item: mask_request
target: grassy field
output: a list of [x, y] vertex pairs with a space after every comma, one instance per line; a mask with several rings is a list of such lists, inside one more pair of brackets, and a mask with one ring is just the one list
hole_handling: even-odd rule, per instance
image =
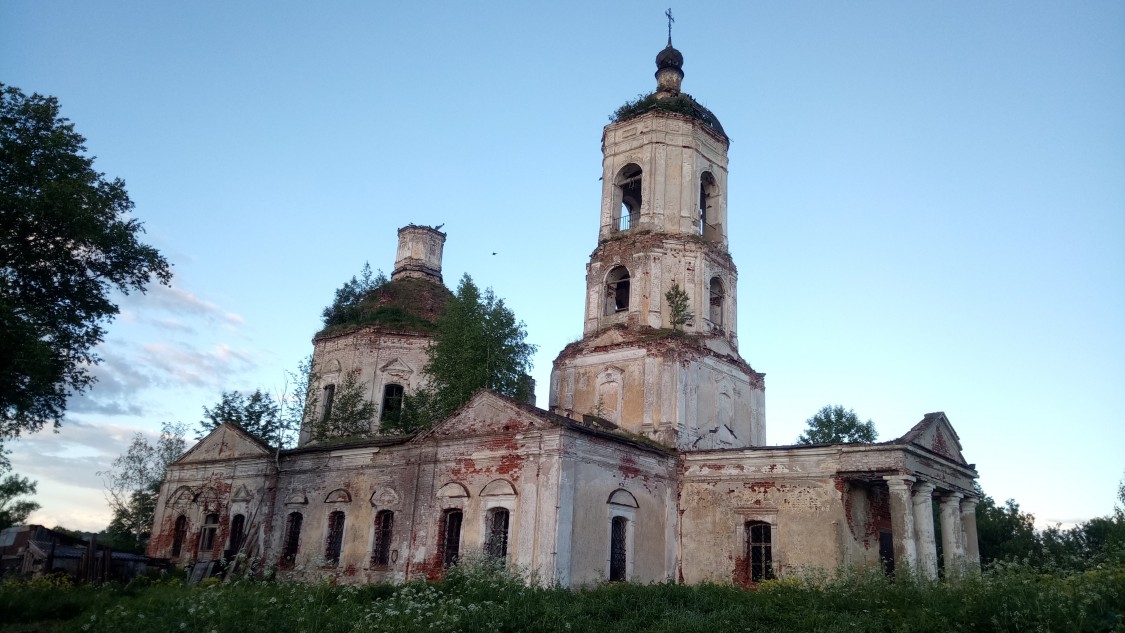
[[1125, 631], [1125, 566], [1061, 577], [1014, 566], [954, 582], [889, 581], [877, 574], [770, 581], [754, 592], [720, 584], [703, 586], [607, 584], [575, 590], [527, 585], [517, 577], [477, 565], [457, 569], [442, 583], [359, 586], [309, 585], [285, 582], [242, 581], [185, 586], [180, 580], [136, 581], [128, 585], [74, 586], [63, 580], [8, 581], [0, 584], [0, 632], [35, 631], [246, 633], [310, 633], [448, 631], [480, 632], [527, 631], [687, 632], [716, 633], [727, 631], [923, 632], [980, 631]]

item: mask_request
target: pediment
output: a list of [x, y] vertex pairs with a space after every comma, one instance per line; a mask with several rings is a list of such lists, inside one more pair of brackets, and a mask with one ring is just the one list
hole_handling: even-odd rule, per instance
[[252, 497], [252, 495], [245, 484], [241, 484], [234, 492], [231, 497], [231, 501], [249, 501]]
[[396, 357], [381, 366], [380, 370], [383, 374], [405, 379], [414, 373], [414, 370], [399, 358]]
[[393, 488], [387, 487], [373, 492], [370, 498], [370, 502], [373, 507], [381, 508], [392, 507], [397, 507], [400, 501], [400, 497]]
[[309, 503], [307, 497], [302, 491], [297, 491], [285, 498], [284, 505], [305, 505]]
[[431, 430], [416, 437], [412, 442], [422, 442], [434, 437], [439, 438], [465, 437], [503, 433], [521, 433], [533, 430], [552, 428], [555, 424], [549, 421], [549, 413], [517, 402], [486, 389], [481, 389], [469, 401], [444, 420], [437, 423]]
[[907, 433], [894, 442], [898, 444], [912, 444], [926, 449], [960, 464], [968, 465], [963, 455], [959, 437], [946, 416], [943, 412], [929, 413]]
[[351, 494], [343, 488], [334, 490], [327, 495], [324, 501], [326, 503], [351, 503]]
[[178, 465], [219, 460], [268, 457], [271, 449], [258, 439], [232, 424], [228, 423], [223, 423], [197, 443], [174, 462]]
[[516, 496], [516, 491], [509, 481], [502, 479], [498, 479], [492, 481], [483, 488], [480, 494], [483, 497], [512, 497]]

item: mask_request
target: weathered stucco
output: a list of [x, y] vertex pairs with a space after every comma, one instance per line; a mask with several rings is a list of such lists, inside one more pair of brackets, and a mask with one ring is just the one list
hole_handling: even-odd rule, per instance
[[[428, 431], [410, 437], [362, 436], [315, 443], [305, 428], [298, 449], [274, 451], [233, 426], [223, 424], [170, 467], [158, 501], [149, 554], [182, 564], [242, 554], [277, 566], [288, 576], [364, 583], [438, 577], [455, 561], [451, 553], [502, 555], [507, 564], [570, 587], [608, 579], [641, 582], [727, 582], [746, 585], [804, 569], [883, 565], [888, 572], [906, 568], [937, 575], [936, 541], [941, 538], [946, 576], [978, 569], [973, 489], [976, 468], [965, 460], [958, 437], [943, 412], [928, 414], [904, 435], [887, 443], [766, 447], [764, 377], [738, 354], [737, 272], [727, 246], [727, 139], [710, 113], [695, 118], [654, 109], [605, 127], [599, 242], [587, 266], [583, 337], [560, 351], [551, 373], [549, 411], [484, 390]], [[322, 332], [313, 343], [319, 391], [353, 371], [371, 402], [381, 409], [386, 384], [403, 385], [406, 397], [425, 384], [427, 328], [395, 327], [385, 322]], [[439, 283], [444, 233], [412, 224], [402, 229], [393, 277], [405, 288], [418, 281]], [[675, 324], [666, 294], [675, 284], [686, 292], [692, 319]], [[434, 319], [445, 287], [431, 284], [424, 305]], [[243, 539], [231, 529], [238, 519], [244, 523]], [[215, 535], [211, 547], [201, 547], [204, 533]]]

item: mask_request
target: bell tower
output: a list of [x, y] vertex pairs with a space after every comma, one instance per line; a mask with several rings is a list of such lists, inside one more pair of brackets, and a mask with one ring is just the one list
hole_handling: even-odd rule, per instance
[[[728, 251], [727, 216], [728, 138], [715, 115], [681, 90], [683, 55], [669, 43], [656, 57], [656, 91], [619, 108], [602, 133], [603, 181], [598, 241], [588, 265], [583, 339], [566, 347], [554, 362], [549, 404], [553, 411], [577, 419], [591, 414], [684, 450], [762, 445], [765, 441], [763, 374], [755, 373], [737, 352], [737, 270]], [[676, 319], [669, 298], [676, 288], [687, 296], [688, 319]]]

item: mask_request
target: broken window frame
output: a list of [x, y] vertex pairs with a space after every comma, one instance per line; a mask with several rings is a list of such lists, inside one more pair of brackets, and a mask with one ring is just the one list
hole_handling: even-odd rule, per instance
[[384, 386], [380, 421], [387, 421], [393, 413], [395, 420], [401, 412], [405, 394], [405, 390], [403, 385], [396, 383], [388, 383]]
[[331, 566], [335, 566], [339, 565], [342, 548], [344, 529], [346, 517], [344, 511], [340, 510], [334, 510], [328, 514], [324, 556], [326, 565]]
[[759, 520], [746, 521], [744, 526], [745, 534], [745, 551], [747, 570], [747, 577], [750, 582], [756, 583], [774, 578], [772, 554], [772, 524]]
[[292, 512], [287, 516], [285, 537], [282, 555], [283, 560], [290, 562], [294, 560], [299, 551], [300, 536], [303, 522], [303, 515], [299, 512]]
[[451, 508], [443, 511], [441, 519], [441, 528], [439, 532], [439, 546], [443, 567], [447, 568], [457, 565], [459, 558], [462, 526], [464, 513], [460, 508]]
[[623, 265], [616, 265], [607, 272], [605, 285], [606, 291], [604, 312], [606, 316], [611, 316], [628, 311], [630, 306], [631, 274], [627, 267]]
[[244, 542], [245, 522], [245, 516], [242, 514], [236, 514], [231, 517], [228, 541], [228, 551], [233, 555], [237, 554]]
[[394, 513], [389, 510], [382, 510], [376, 513], [374, 523], [374, 539], [370, 567], [375, 568], [387, 568], [391, 562], [391, 546], [393, 535]]
[[484, 548], [485, 554], [489, 560], [503, 564], [506, 560], [509, 540], [510, 514], [509, 508], [497, 507], [489, 510], [486, 515], [486, 523], [485, 527], [486, 537]]
[[335, 384], [331, 383], [324, 386], [322, 391], [323, 397], [323, 402], [321, 418], [321, 423], [326, 423], [330, 419], [335, 391]]
[[200, 553], [209, 552], [213, 549], [219, 526], [219, 514], [215, 513], [210, 513], [205, 516], [203, 525], [200, 535]]
[[180, 556], [187, 536], [187, 517], [181, 513], [176, 519], [174, 524], [172, 545], [171, 550], [171, 557], [175, 558]]

